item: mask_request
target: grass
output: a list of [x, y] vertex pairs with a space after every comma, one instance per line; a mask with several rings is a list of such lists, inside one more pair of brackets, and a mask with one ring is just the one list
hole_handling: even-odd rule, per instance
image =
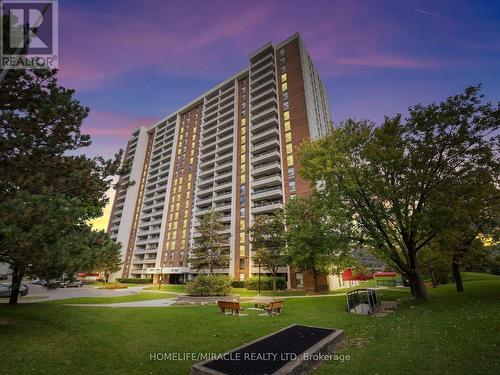
[[500, 338], [497, 333], [500, 327], [500, 277], [465, 274], [465, 293], [457, 295], [452, 284], [429, 290], [430, 301], [419, 306], [413, 303], [406, 290], [399, 289], [383, 290], [379, 292], [381, 299], [401, 298], [402, 302], [396, 313], [382, 318], [374, 318], [349, 314], [344, 311], [344, 296], [290, 299], [286, 301], [283, 315], [278, 317], [257, 316], [258, 312], [247, 310], [248, 316], [242, 317], [222, 316], [215, 306], [181, 306], [162, 308], [133, 308], [105, 309], [97, 307], [82, 308], [44, 303], [13, 306], [0, 306], [0, 351], [2, 355], [1, 373], [10, 374], [38, 373], [36, 374], [73, 373], [82, 371], [112, 374], [187, 374], [192, 361], [150, 361], [150, 353], [223, 352], [294, 323], [298, 323], [344, 329], [348, 339], [340, 352], [350, 356], [349, 362], [330, 361], [317, 370], [315, 374], [425, 374], [429, 373], [452, 374], [489, 374], [500, 373]]
[[[269, 290], [262, 290], [260, 295], [269, 296], [304, 296], [312, 293], [306, 291], [300, 290], [290, 290], [278, 291], [274, 292]], [[170, 292], [182, 293], [186, 293], [186, 286], [181, 284], [179, 285], [172, 284], [170, 285], [162, 285], [160, 288], [153, 286], [145, 288], [144, 290], [158, 290]], [[231, 288], [229, 294], [236, 295], [243, 297], [252, 297], [258, 295], [258, 290], [250, 290], [243, 288]], [[346, 290], [338, 290], [331, 292], [333, 291], [323, 292], [319, 294], [336, 294], [344, 292]]]
[[58, 304], [105, 304], [114, 303], [131, 302], [140, 301], [161, 299], [166, 298], [172, 298], [178, 296], [174, 294], [147, 292], [144, 292], [135, 294], [123, 296], [101, 297], [80, 297], [49, 301], [43, 303]]

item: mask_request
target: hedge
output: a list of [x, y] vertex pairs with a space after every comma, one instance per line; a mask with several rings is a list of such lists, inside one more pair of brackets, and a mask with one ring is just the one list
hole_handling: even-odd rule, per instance
[[245, 286], [245, 281], [235, 280], [233, 282], [232, 280], [231, 286], [234, 288], [244, 288]]
[[151, 284], [153, 281], [153, 279], [149, 278], [119, 278], [115, 281], [122, 283], [141, 284]]
[[[259, 276], [254, 276], [247, 279], [245, 283], [246, 288], [250, 290], [259, 290]], [[260, 290], [272, 290], [272, 277], [266, 276], [260, 276]], [[276, 286], [278, 290], [285, 290], [287, 287], [287, 282], [285, 277], [276, 277]]]

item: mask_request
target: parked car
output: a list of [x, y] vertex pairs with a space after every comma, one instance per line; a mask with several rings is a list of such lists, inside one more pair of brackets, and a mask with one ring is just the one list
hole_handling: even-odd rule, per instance
[[32, 279], [31, 284], [38, 285], [42, 285], [42, 286], [46, 284], [46, 281], [42, 279], [38, 279], [38, 278], [33, 280]]
[[[4, 283], [0, 283], [0, 297], [10, 297], [11, 295], [11, 284]], [[26, 296], [28, 293], [29, 287], [25, 284], [21, 284], [19, 291], [20, 296]]]
[[67, 281], [62, 281], [59, 283], [61, 288], [78, 287], [82, 287], [84, 283], [78, 280], [74, 280], [70, 281], [71, 280], [65, 280]]

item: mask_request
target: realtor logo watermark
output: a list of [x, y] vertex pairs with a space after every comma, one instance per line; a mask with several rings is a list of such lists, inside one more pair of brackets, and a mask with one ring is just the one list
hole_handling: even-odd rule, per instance
[[0, 69], [58, 69], [58, 2], [48, 0], [44, 1], [32, 0], [2, 0], [0, 8]]

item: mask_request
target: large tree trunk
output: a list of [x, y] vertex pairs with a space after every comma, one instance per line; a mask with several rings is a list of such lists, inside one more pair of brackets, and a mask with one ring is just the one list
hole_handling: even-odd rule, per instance
[[272, 277], [272, 289], [274, 292], [278, 289], [277, 288], [276, 272], [273, 272]]
[[108, 283], [109, 282], [109, 278], [110, 274], [107, 272], [105, 272], [105, 282]]
[[318, 278], [318, 274], [317, 272], [313, 267], [312, 271], [313, 271], [314, 287], [314, 291], [315, 293], [318, 292], [318, 284], [317, 280]]
[[412, 290], [412, 294], [415, 299], [415, 301], [421, 303], [427, 301], [427, 291], [423, 281], [422, 276], [418, 267], [416, 250], [415, 252], [414, 247], [409, 246], [408, 250], [409, 270], [409, 274], [408, 274], [410, 286]]
[[460, 264], [459, 257], [455, 254], [453, 257], [452, 264], [452, 268], [453, 276], [456, 287], [457, 292], [460, 293], [464, 291], [464, 289], [462, 277], [460, 271]]
[[9, 301], [9, 304], [13, 305], [17, 305], [18, 303], [18, 299], [20, 286], [24, 275], [24, 269], [23, 267], [16, 264], [15, 263], [13, 267], [12, 280], [11, 289], [11, 293]]

